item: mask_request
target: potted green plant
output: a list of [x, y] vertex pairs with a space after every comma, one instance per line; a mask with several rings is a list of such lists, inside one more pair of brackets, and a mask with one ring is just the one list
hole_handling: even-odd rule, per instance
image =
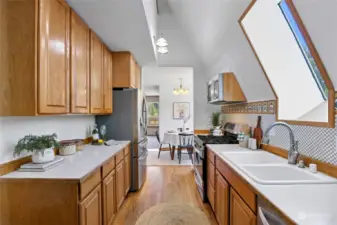
[[211, 116], [211, 122], [213, 126], [210, 130], [210, 133], [213, 134], [214, 129], [219, 126], [220, 122], [219, 120], [220, 118], [220, 112], [213, 112]]
[[51, 134], [53, 135], [44, 135], [40, 136], [32, 135], [27, 135], [20, 140], [18, 142], [14, 150], [14, 156], [18, 156], [24, 151], [28, 152], [32, 152], [32, 159], [33, 163], [45, 163], [54, 160], [55, 157], [54, 148], [59, 148], [60, 145], [57, 139], [57, 135], [55, 134]]

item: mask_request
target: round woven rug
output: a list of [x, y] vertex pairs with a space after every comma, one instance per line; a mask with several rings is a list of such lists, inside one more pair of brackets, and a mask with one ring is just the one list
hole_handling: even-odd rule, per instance
[[198, 208], [190, 205], [176, 204], [163, 203], [152, 207], [145, 211], [137, 221], [136, 225], [209, 225], [209, 221], [203, 212]]

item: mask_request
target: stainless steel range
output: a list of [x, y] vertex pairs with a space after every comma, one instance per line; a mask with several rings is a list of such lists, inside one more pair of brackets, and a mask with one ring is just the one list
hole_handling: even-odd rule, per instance
[[[227, 130], [223, 136], [203, 135], [196, 135], [194, 138], [194, 161], [193, 159], [194, 166], [194, 170], [195, 180], [197, 185], [203, 201], [206, 202], [207, 200], [207, 189], [206, 185], [207, 177], [207, 163], [206, 144], [238, 144], [237, 137], [236, 133], [231, 133], [231, 131], [234, 132], [234, 128], [228, 129], [228, 124], [226, 124]], [[229, 124], [231, 125], [235, 126], [235, 124]]]

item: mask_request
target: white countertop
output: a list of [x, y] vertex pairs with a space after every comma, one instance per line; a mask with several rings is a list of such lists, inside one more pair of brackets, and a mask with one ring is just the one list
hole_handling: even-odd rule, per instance
[[3, 179], [51, 179], [74, 180], [82, 180], [87, 176], [93, 171], [104, 163], [110, 158], [126, 146], [131, 141], [116, 141], [117, 145], [106, 146], [104, 145], [97, 146], [93, 145], [85, 145], [84, 149], [80, 151], [73, 155], [65, 156], [60, 156], [65, 158], [63, 163], [45, 172], [23, 172], [15, 171], [0, 177], [0, 182], [2, 178]]
[[214, 151], [216, 155], [225, 161], [237, 173], [281, 211], [296, 223], [306, 225], [333, 225], [337, 224], [337, 184], [314, 184], [292, 185], [265, 185], [257, 183], [242, 171], [237, 165], [226, 159], [226, 151], [241, 150], [246, 150], [251, 151], [248, 149], [237, 146], [239, 145], [217, 144], [215, 145], [207, 145], [207, 147]]

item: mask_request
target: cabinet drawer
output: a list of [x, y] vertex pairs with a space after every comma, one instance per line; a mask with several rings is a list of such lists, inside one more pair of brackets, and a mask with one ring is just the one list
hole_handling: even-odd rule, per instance
[[215, 191], [214, 188], [208, 180], [207, 189], [207, 196], [211, 206], [214, 212], [215, 209], [214, 204], [215, 195]]
[[115, 167], [115, 158], [114, 156], [106, 162], [102, 167], [102, 177], [105, 178]]
[[127, 156], [130, 152], [130, 144], [128, 144], [124, 149], [124, 156]]
[[210, 160], [207, 160], [207, 180], [212, 184], [213, 188], [215, 185], [214, 181], [215, 177], [215, 167], [211, 162]]
[[116, 165], [117, 165], [123, 160], [124, 156], [124, 150], [121, 151], [116, 154]]
[[213, 152], [209, 149], [207, 149], [207, 159], [213, 163], [214, 165], [215, 163], [215, 156]]
[[255, 214], [257, 212], [256, 207], [256, 196], [255, 194], [247, 184], [237, 175], [229, 168], [229, 166], [218, 157], [216, 157], [216, 167], [218, 171], [222, 174], [230, 184], [246, 203]]
[[100, 184], [101, 180], [101, 175], [100, 170], [96, 170], [91, 174], [83, 181], [80, 184], [80, 199], [84, 199], [92, 190]]

